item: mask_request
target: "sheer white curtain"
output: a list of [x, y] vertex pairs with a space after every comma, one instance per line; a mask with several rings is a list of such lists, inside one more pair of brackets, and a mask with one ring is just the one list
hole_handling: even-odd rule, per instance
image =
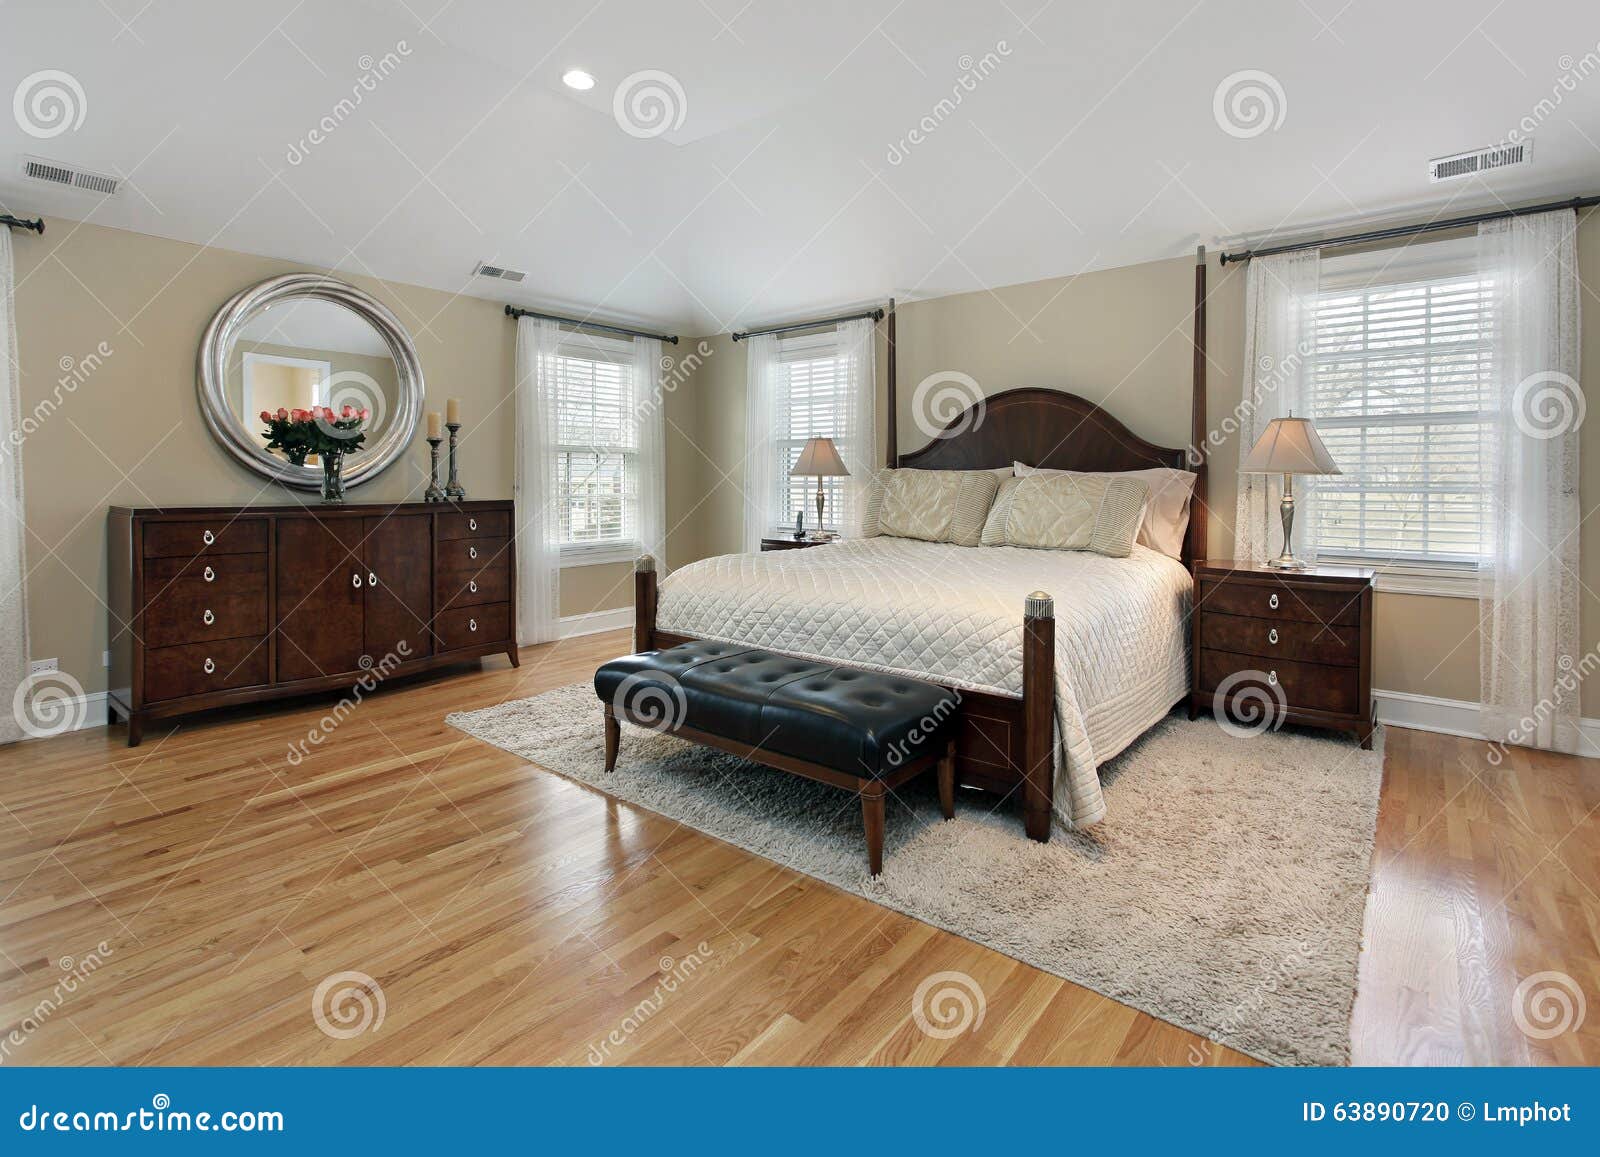
[[631, 376], [632, 409], [637, 425], [638, 451], [636, 485], [636, 531], [640, 552], [655, 557], [660, 575], [666, 571], [665, 547], [666, 525], [665, 498], [665, 441], [664, 396], [660, 387], [661, 343], [657, 338], [634, 338]]
[[0, 225], [0, 742], [13, 742], [24, 735], [12, 708], [18, 689], [26, 679], [28, 647], [24, 553], [23, 490], [20, 437], [20, 388], [14, 310], [15, 285], [10, 230]]
[[[1239, 444], [1241, 465], [1272, 419], [1293, 413], [1311, 418], [1309, 373], [1316, 341], [1315, 322], [1319, 278], [1320, 250], [1311, 249], [1250, 260], [1247, 270], [1244, 361], [1247, 368], [1247, 386], [1240, 412]], [[1278, 504], [1282, 479], [1276, 476], [1239, 473], [1234, 558], [1258, 564], [1280, 553], [1282, 530]], [[1306, 531], [1315, 526], [1314, 499], [1305, 485], [1296, 488], [1297, 554], [1310, 560], [1315, 558], [1314, 534]]]
[[868, 318], [841, 323], [838, 328], [840, 378], [845, 395], [841, 400], [837, 445], [850, 476], [845, 485], [842, 526], [847, 536], [860, 536], [867, 491], [879, 462], [875, 344], [875, 323]]
[[1578, 750], [1580, 713], [1578, 683], [1590, 665], [1579, 666], [1579, 427], [1584, 413], [1579, 377], [1580, 286], [1577, 273], [1576, 214], [1570, 210], [1484, 223], [1479, 230], [1480, 269], [1490, 284], [1492, 347], [1486, 385], [1483, 461], [1487, 481], [1480, 593], [1481, 728], [1490, 739], [1568, 752]]
[[774, 519], [771, 508], [777, 465], [778, 416], [776, 406], [780, 371], [777, 337], [769, 333], [746, 338], [747, 351], [746, 430], [744, 464], [744, 549], [748, 552], [759, 551], [761, 538], [772, 531]]
[[514, 495], [517, 519], [518, 644], [525, 645], [554, 640], [559, 634], [560, 526], [557, 446], [559, 439], [556, 406], [556, 379], [561, 331], [557, 322], [523, 316], [518, 322], [515, 370], [515, 414]]

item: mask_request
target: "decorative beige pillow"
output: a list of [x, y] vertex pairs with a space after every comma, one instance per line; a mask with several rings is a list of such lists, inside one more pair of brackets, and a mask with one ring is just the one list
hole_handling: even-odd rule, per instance
[[864, 536], [884, 535], [976, 547], [1000, 479], [990, 471], [903, 470], [883, 471], [868, 485], [863, 530]]
[[1015, 478], [1002, 484], [980, 538], [983, 545], [1010, 545], [1040, 549], [1085, 550], [1112, 557], [1128, 557], [1139, 526], [1149, 488], [1143, 480], [1112, 475], [1072, 475], [1063, 473]]
[[[1149, 489], [1148, 500], [1136, 539], [1138, 543], [1175, 558], [1181, 558], [1188, 524], [1193, 493], [1198, 475], [1190, 471], [1165, 466], [1121, 472], [1108, 472], [1105, 476], [1138, 478], [1145, 481]], [[1066, 474], [1077, 474], [1081, 472], [1049, 470], [1033, 467], [1017, 462], [1014, 466], [1016, 476]]]

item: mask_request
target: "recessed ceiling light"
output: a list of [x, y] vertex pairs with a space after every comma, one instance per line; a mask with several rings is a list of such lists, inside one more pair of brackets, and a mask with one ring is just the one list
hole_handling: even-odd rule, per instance
[[562, 80], [568, 86], [576, 90], [585, 91], [594, 88], [595, 80], [592, 75], [580, 69], [571, 69], [563, 75]]

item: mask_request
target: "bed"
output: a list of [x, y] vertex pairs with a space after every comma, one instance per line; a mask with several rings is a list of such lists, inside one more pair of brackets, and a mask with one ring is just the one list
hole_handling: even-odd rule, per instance
[[[890, 467], [965, 470], [996, 469], [1020, 461], [1036, 467], [1106, 472], [1168, 465], [1198, 474], [1181, 560], [1136, 544], [1129, 558], [1001, 546], [969, 547], [885, 537], [849, 540], [806, 550], [721, 556], [690, 564], [658, 583], [653, 559], [640, 559], [635, 575], [635, 647], [641, 651], [695, 639], [711, 639], [922, 678], [960, 692], [956, 777], [964, 785], [1021, 797], [1025, 831], [1035, 840], [1048, 840], [1053, 820], [1071, 828], [1093, 825], [1107, 815], [1096, 770], [1187, 696], [1189, 680], [1185, 627], [1192, 587], [1190, 564], [1205, 553], [1205, 270], [1203, 249], [1196, 264], [1190, 448], [1163, 447], [1143, 440], [1104, 408], [1068, 392], [1030, 387], [993, 395], [959, 416], [923, 450], [898, 455], [893, 420], [889, 422]], [[889, 415], [895, 414], [893, 310], [889, 311]]]

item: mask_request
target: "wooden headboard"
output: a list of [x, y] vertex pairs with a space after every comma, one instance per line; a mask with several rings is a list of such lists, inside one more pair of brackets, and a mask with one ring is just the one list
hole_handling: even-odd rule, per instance
[[950, 421], [945, 430], [920, 450], [900, 455], [896, 445], [895, 320], [892, 302], [887, 318], [889, 385], [888, 412], [889, 466], [922, 469], [989, 469], [1010, 466], [1015, 460], [1043, 468], [1106, 472], [1162, 466], [1191, 470], [1198, 473], [1182, 560], [1188, 563], [1205, 557], [1207, 536], [1206, 395], [1206, 273], [1204, 247], [1199, 248], [1196, 261], [1191, 404], [1191, 446], [1178, 448], [1163, 447], [1140, 438], [1107, 410], [1075, 394], [1035, 386], [1013, 389], [984, 398]]

